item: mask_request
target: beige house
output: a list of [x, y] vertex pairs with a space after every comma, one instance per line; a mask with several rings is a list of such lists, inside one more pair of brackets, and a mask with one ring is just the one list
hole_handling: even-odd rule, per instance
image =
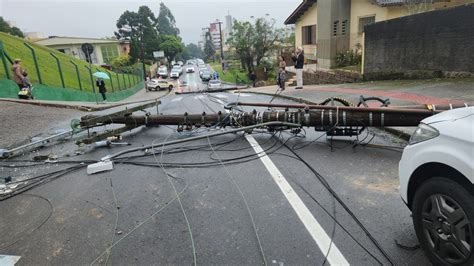
[[286, 20], [285, 24], [295, 24], [295, 47], [302, 46], [306, 57], [309, 61], [317, 61], [319, 66], [323, 68], [331, 68], [335, 66], [335, 60], [337, 53], [346, 51], [352, 49], [360, 52], [363, 48], [363, 33], [365, 25], [396, 18], [417, 13], [474, 2], [474, 0], [371, 0], [304, 0]]
[[82, 60], [87, 61], [85, 53], [83, 52], [81, 48], [83, 44], [88, 43], [92, 45], [94, 49], [93, 53], [91, 55], [92, 64], [101, 65], [106, 65], [110, 64], [111, 60], [122, 55], [128, 55], [130, 51], [130, 46], [128, 41], [119, 41], [115, 39], [99, 39], [87, 38], [65, 37], [50, 37], [50, 38], [39, 40], [34, 43], [46, 46], [57, 50]]

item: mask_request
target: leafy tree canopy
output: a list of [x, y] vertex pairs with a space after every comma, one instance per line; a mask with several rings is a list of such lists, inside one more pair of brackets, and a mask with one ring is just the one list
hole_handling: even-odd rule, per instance
[[0, 32], [2, 32], [9, 33], [9, 34], [23, 38], [24, 36], [23, 32], [18, 28], [16, 27], [10, 27], [10, 26], [0, 15]]

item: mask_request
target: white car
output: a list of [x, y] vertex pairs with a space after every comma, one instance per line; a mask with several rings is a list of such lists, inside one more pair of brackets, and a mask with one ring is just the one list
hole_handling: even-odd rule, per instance
[[177, 71], [179, 74], [180, 76], [183, 72], [183, 68], [182, 67], [178, 65], [174, 65], [171, 71]]
[[161, 77], [163, 78], [167, 78], [168, 76], [168, 72], [166, 68], [161, 68], [159, 69], [157, 74]]
[[173, 69], [170, 74], [170, 77], [173, 78], [179, 78], [180, 76], [180, 72], [178, 70], [174, 69]]
[[162, 89], [167, 89], [171, 91], [172, 90], [174, 86], [173, 83], [170, 82], [166, 80], [156, 79], [152, 79], [147, 82], [146, 87], [147, 91], [155, 90], [158, 91]]
[[210, 80], [208, 84], [208, 89], [220, 89], [222, 88], [222, 84], [220, 80]]
[[186, 72], [189, 73], [194, 73], [195, 71], [195, 69], [193, 65], [188, 65], [186, 69]]
[[474, 123], [474, 107], [467, 107], [443, 112], [423, 120], [411, 138], [409, 144], [404, 150], [399, 166], [400, 192], [403, 200], [411, 210], [416, 233], [421, 245], [431, 262], [436, 265], [474, 265]]

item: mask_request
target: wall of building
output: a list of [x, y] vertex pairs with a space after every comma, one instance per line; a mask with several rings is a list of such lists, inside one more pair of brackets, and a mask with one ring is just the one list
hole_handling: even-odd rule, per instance
[[474, 15], [474, 4], [445, 9], [442, 9], [410, 16], [403, 17], [374, 24], [366, 27], [365, 36], [365, 50], [364, 67], [366, 75], [390, 75], [394, 76], [415, 71], [432, 72], [436, 77], [446, 72], [474, 72]]
[[[319, 0], [318, 3], [319, 8], [318, 21], [317, 34], [318, 38], [317, 45], [318, 45], [317, 58], [319, 66], [327, 69], [332, 68], [336, 65], [335, 63], [336, 53], [347, 50], [349, 46], [349, 29], [347, 29], [346, 35], [342, 35], [341, 29], [343, 21], [347, 20], [350, 24], [350, 20], [351, 0]], [[338, 35], [334, 36], [334, 21], [340, 21], [336, 29]]]
[[302, 42], [302, 27], [304, 26], [315, 25], [317, 24], [317, 4], [315, 3], [305, 12], [303, 16], [302, 15], [295, 24], [295, 43], [296, 47], [300, 46], [303, 47], [306, 57], [316, 57], [316, 45], [303, 45]]

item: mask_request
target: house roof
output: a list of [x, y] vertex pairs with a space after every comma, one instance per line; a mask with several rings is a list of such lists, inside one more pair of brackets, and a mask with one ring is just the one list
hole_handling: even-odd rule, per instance
[[318, 1], [316, 0], [303, 0], [303, 1], [284, 22], [285, 25], [291, 24], [295, 24], [298, 19], [314, 4]]
[[90, 38], [68, 37], [58, 37], [54, 36], [56, 37], [51, 37], [46, 39], [42, 39], [35, 42], [37, 44], [48, 46], [57, 45], [62, 45], [81, 44], [87, 43], [96, 44], [116, 43], [120, 43], [121, 41], [114, 39], [106, 39]]

